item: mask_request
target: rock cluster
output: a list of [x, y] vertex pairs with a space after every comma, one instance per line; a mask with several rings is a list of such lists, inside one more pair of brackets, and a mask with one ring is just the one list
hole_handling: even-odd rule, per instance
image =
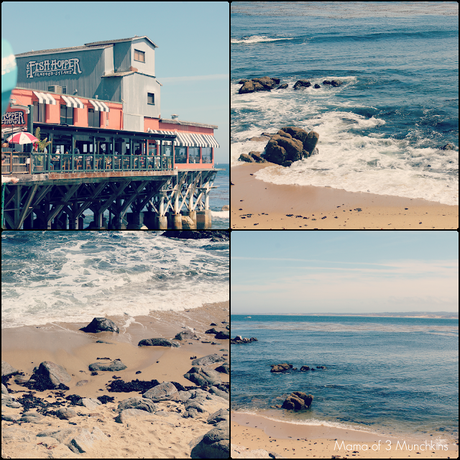
[[[280, 82], [280, 78], [271, 78], [267, 76], [259, 78], [254, 78], [250, 80], [243, 79], [239, 83], [244, 85], [239, 89], [239, 94], [250, 93], [260, 91], [270, 91], [276, 87]], [[283, 89], [278, 87], [277, 89]]]
[[295, 391], [289, 395], [283, 403], [282, 408], [290, 410], [296, 410], [296, 411], [308, 409], [311, 405], [313, 400], [313, 396], [311, 394], [307, 394], [303, 392]]
[[211, 239], [212, 242], [223, 241], [229, 241], [229, 231], [221, 230], [208, 230], [210, 231], [202, 230], [166, 230], [161, 236], [170, 238], [189, 239]]
[[258, 339], [254, 337], [248, 338], [243, 338], [243, 337], [239, 335], [232, 339], [231, 340], [231, 344], [238, 344], [249, 343], [253, 342], [258, 341]]
[[318, 153], [316, 146], [319, 138], [319, 134], [313, 131], [308, 132], [298, 127], [283, 127], [277, 134], [271, 137], [267, 144], [263, 155], [264, 159], [270, 162], [284, 166], [289, 166], [294, 162], [312, 155]]
[[[261, 91], [270, 91], [273, 89], [288, 89], [288, 84], [285, 83], [280, 85], [280, 79], [272, 77], [265, 76], [260, 78], [246, 79], [239, 80], [239, 83], [243, 85], [239, 90], [239, 94], [251, 93]], [[312, 85], [310, 81], [303, 79], [297, 81], [293, 86], [294, 90], [311, 87]], [[335, 80], [324, 80], [322, 85], [337, 87], [344, 83], [340, 80], [333, 79]], [[315, 89], [321, 88], [320, 84], [314, 84]]]
[[281, 363], [283, 364], [271, 365], [271, 372], [275, 373], [278, 372], [285, 372], [291, 370], [291, 369], [296, 370], [294, 369], [292, 364], [285, 363]]

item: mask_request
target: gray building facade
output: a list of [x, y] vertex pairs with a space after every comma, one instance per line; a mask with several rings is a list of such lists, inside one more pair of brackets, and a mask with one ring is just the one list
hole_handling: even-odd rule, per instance
[[82, 46], [35, 51], [15, 55], [18, 68], [18, 87], [98, 99], [104, 101], [123, 103], [124, 130], [144, 131], [144, 117], [160, 118], [161, 86], [155, 76], [155, 50], [158, 46], [145, 36], [89, 43]]

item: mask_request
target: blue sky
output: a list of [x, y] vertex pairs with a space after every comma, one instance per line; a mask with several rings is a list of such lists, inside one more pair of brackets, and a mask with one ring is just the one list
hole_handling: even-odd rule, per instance
[[402, 312], [411, 311], [458, 311], [458, 236], [456, 232], [440, 232], [426, 231], [359, 232], [255, 231], [233, 231], [231, 237], [231, 305], [233, 314], [346, 313]]
[[2, 37], [10, 42], [15, 53], [52, 48], [76, 46], [91, 42], [147, 35], [158, 47], [156, 54], [156, 71], [158, 81], [162, 84], [161, 103], [161, 115], [168, 119], [174, 113], [180, 115], [178, 119], [218, 125], [215, 135], [221, 147], [216, 153], [217, 162], [228, 163], [229, 151], [229, 2], [28, 2], [2, 2]]

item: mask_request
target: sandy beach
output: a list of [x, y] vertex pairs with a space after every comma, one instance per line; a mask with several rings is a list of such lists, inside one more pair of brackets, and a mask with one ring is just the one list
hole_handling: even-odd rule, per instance
[[458, 458], [458, 445], [447, 444], [429, 445], [433, 439], [428, 436], [426, 446], [422, 440], [406, 439], [401, 437], [381, 436], [365, 432], [322, 426], [308, 426], [279, 421], [274, 421], [255, 415], [236, 413], [232, 412], [231, 437], [232, 458], [348, 458], [352, 457], [361, 458]]
[[458, 228], [458, 206], [450, 206], [424, 200], [390, 196], [377, 195], [369, 193], [357, 193], [325, 187], [277, 185], [258, 180], [253, 176], [259, 169], [274, 165], [270, 164], [248, 164], [231, 167], [231, 225], [233, 229], [454, 229]]
[[[228, 373], [219, 371], [220, 386], [197, 385], [183, 376], [195, 365], [191, 361], [205, 356], [217, 354], [220, 361], [200, 367], [208, 371], [228, 362], [228, 339], [217, 339], [214, 334], [205, 334], [214, 322], [216, 331], [227, 331], [229, 307], [227, 301], [180, 312], [168, 311], [155, 312], [150, 316], [138, 317], [129, 325], [123, 317], [110, 317], [120, 328], [120, 333], [107, 332], [87, 333], [78, 330], [89, 323], [73, 324], [50, 324], [38, 327], [7, 328], [2, 330], [2, 359], [21, 372], [6, 379], [8, 394], [23, 404], [19, 407], [9, 407], [2, 404], [2, 458], [55, 458], [74, 457], [97, 458], [190, 458], [192, 448], [200, 437], [216, 426], [208, 417], [221, 409], [228, 415], [228, 394], [217, 389], [228, 387]], [[155, 411], [129, 409], [120, 411], [118, 406], [121, 401], [134, 397], [142, 399], [142, 391], [120, 392], [108, 391], [107, 384], [119, 380], [130, 382], [137, 379], [144, 381], [173, 382], [178, 390], [173, 397], [162, 400], [152, 399]], [[63, 367], [71, 377], [67, 391], [56, 390], [32, 391], [14, 381], [18, 378], [28, 381], [35, 367], [44, 361], [51, 361]], [[38, 404], [26, 411], [23, 396], [31, 395], [48, 403], [61, 403], [45, 409], [51, 411], [60, 408], [71, 408], [76, 414], [65, 420], [55, 415], [43, 413]], [[178, 347], [152, 346], [138, 347], [140, 339], [159, 338], [173, 339], [181, 331], [193, 331], [199, 339], [183, 339]], [[128, 367], [124, 370], [91, 372], [88, 366], [102, 358], [119, 359]], [[82, 398], [76, 405], [64, 398], [69, 395], [77, 395]], [[115, 399], [102, 404], [94, 398], [105, 396]]]

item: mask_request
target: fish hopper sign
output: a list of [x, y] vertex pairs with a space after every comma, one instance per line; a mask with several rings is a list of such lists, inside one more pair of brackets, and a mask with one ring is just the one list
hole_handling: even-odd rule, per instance
[[11, 45], [6, 39], [2, 39], [2, 85], [1, 83], [2, 91], [2, 115], [6, 112], [10, 99], [11, 91], [15, 88], [17, 80], [17, 67], [16, 62]]

